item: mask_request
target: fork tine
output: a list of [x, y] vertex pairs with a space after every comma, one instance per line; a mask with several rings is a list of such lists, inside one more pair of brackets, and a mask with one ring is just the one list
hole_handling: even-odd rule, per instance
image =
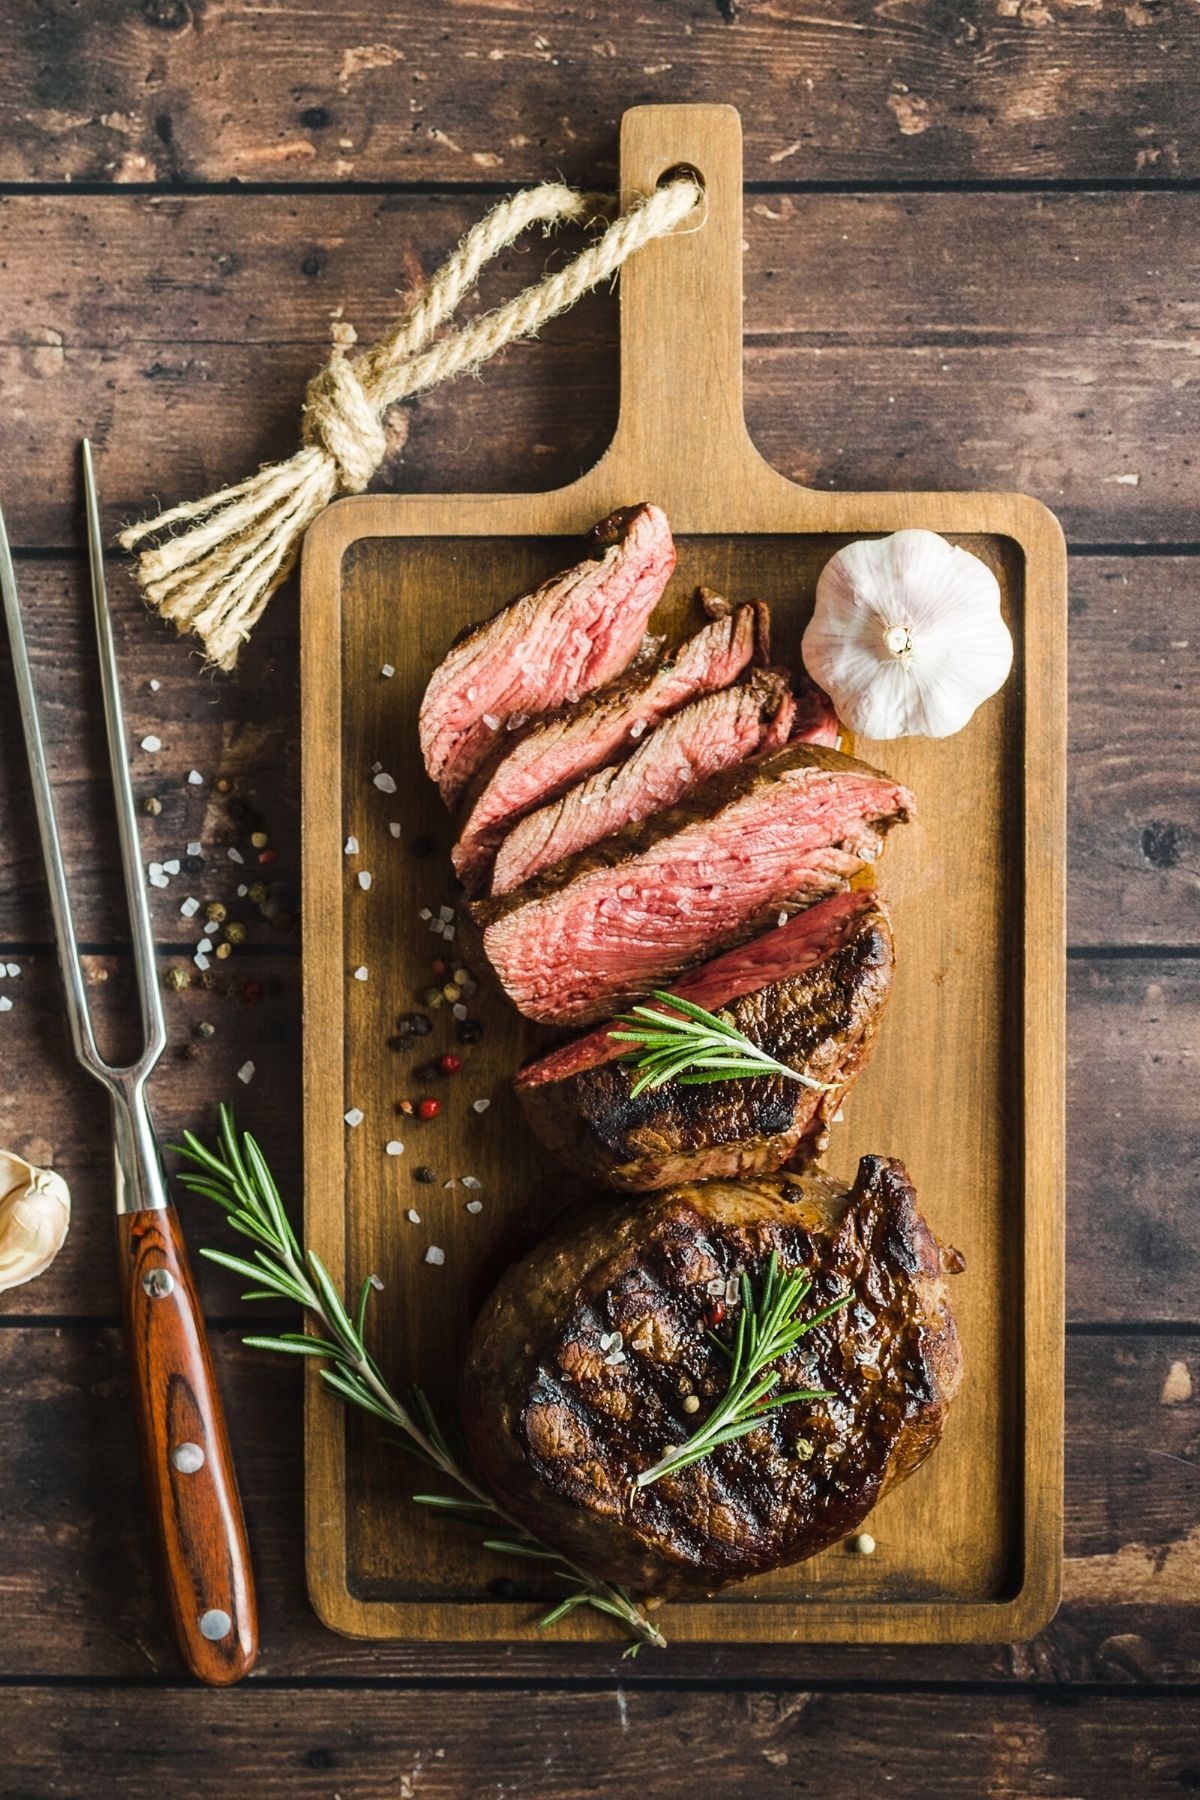
[[145, 1046], [138, 1064], [143, 1074], [153, 1067], [167, 1044], [155, 963], [153, 939], [142, 866], [110, 610], [108, 602], [97, 491], [90, 442], [84, 438], [82, 448], [86, 517], [92, 594], [111, 775]]
[[59, 959], [66, 997], [69, 1023], [76, 1057], [102, 1080], [107, 1074], [94, 1038], [78, 950], [46, 758], [12, 558], [2, 511], [0, 511], [0, 582], [18, 700]]

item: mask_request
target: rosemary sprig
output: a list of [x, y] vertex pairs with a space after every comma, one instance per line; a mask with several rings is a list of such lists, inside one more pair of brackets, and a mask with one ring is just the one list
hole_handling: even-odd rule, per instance
[[781, 1271], [776, 1251], [772, 1251], [757, 1299], [745, 1272], [741, 1277], [741, 1304], [731, 1348], [710, 1332], [709, 1336], [730, 1358], [730, 1378], [725, 1394], [698, 1430], [685, 1443], [669, 1448], [659, 1462], [638, 1475], [635, 1486], [639, 1490], [704, 1458], [718, 1447], [750, 1433], [761, 1425], [766, 1414], [785, 1405], [833, 1397], [831, 1390], [808, 1390], [771, 1394], [779, 1375], [772, 1365], [791, 1351], [803, 1336], [848, 1304], [853, 1296], [849, 1293], [809, 1316], [798, 1317], [798, 1310], [812, 1289], [812, 1276], [805, 1269]]
[[627, 1030], [608, 1032], [610, 1038], [635, 1045], [623, 1058], [635, 1064], [639, 1072], [631, 1090], [631, 1098], [676, 1079], [681, 1085], [701, 1085], [725, 1079], [774, 1074], [819, 1091], [832, 1091], [832, 1084], [821, 1082], [771, 1057], [725, 1018], [677, 996], [655, 989], [652, 997], [671, 1012], [639, 1004], [615, 1021]]
[[455, 1451], [419, 1387], [412, 1387], [404, 1401], [393, 1392], [365, 1343], [366, 1316], [373, 1289], [382, 1285], [374, 1275], [365, 1278], [351, 1313], [318, 1256], [301, 1250], [262, 1152], [250, 1133], [237, 1133], [231, 1107], [220, 1106], [218, 1151], [210, 1150], [190, 1131], [176, 1151], [195, 1167], [180, 1177], [183, 1186], [220, 1206], [232, 1228], [254, 1244], [253, 1261], [203, 1246], [199, 1254], [252, 1282], [243, 1299], [283, 1299], [299, 1305], [319, 1327], [319, 1336], [299, 1333], [246, 1337], [249, 1347], [322, 1359], [321, 1376], [341, 1399], [368, 1412], [396, 1430], [403, 1445], [456, 1486], [456, 1494], [414, 1494], [415, 1502], [486, 1530], [485, 1549], [545, 1562], [569, 1590], [538, 1623], [545, 1629], [582, 1604], [619, 1620], [633, 1636], [625, 1655], [635, 1655], [644, 1643], [663, 1648], [666, 1640], [625, 1588], [603, 1581], [535, 1538], [497, 1504]]

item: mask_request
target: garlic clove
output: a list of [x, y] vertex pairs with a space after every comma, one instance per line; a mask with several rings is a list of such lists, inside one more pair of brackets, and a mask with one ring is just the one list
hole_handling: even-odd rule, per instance
[[70, 1220], [70, 1194], [66, 1182], [54, 1171], [37, 1167], [12, 1152], [0, 1151], [0, 1292], [15, 1287], [41, 1275], [54, 1260], [66, 1238]]
[[994, 574], [980, 559], [929, 531], [912, 527], [885, 538], [852, 542], [831, 558], [818, 579], [815, 611], [803, 638], [803, 659], [808, 672], [830, 695], [840, 718], [854, 732], [877, 740], [914, 735], [944, 737], [962, 729], [981, 702], [999, 689], [1011, 669], [1014, 645], [1000, 612], [1000, 590]]

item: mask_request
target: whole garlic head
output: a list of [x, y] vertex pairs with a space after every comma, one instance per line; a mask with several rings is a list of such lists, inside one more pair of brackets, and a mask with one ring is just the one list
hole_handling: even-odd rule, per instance
[[66, 1238], [70, 1219], [70, 1194], [66, 1182], [54, 1171], [37, 1167], [12, 1152], [0, 1151], [0, 1292], [20, 1285], [43, 1273], [53, 1261]]
[[994, 574], [980, 559], [927, 530], [910, 528], [881, 539], [856, 541], [844, 547], [827, 563], [818, 580], [814, 613], [803, 637], [803, 660], [811, 677], [830, 694], [839, 717], [851, 731], [877, 740], [911, 736], [946, 737], [963, 728], [981, 702], [1002, 687], [1012, 665], [1013, 641], [1000, 613], [1000, 590]]

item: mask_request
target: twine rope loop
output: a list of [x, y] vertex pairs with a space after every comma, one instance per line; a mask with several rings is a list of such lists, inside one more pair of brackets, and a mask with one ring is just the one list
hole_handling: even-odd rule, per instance
[[[294, 456], [199, 501], [182, 503], [119, 534], [123, 547], [139, 550], [135, 572], [146, 599], [181, 630], [199, 635], [210, 663], [229, 670], [269, 600], [291, 571], [307, 528], [334, 497], [364, 492], [387, 452], [386, 409], [485, 362], [508, 344], [531, 335], [589, 291], [612, 278], [639, 248], [703, 215], [703, 193], [693, 176], [680, 176], [616, 217], [612, 199], [549, 182], [504, 199], [469, 232], [423, 292], [380, 341], [351, 359], [355, 328], [338, 320], [329, 361], [308, 384], [302, 416], [302, 447]], [[486, 264], [536, 222], [548, 232], [567, 221], [588, 225], [611, 220], [602, 233], [562, 268], [456, 332], [436, 336], [475, 286]]]

